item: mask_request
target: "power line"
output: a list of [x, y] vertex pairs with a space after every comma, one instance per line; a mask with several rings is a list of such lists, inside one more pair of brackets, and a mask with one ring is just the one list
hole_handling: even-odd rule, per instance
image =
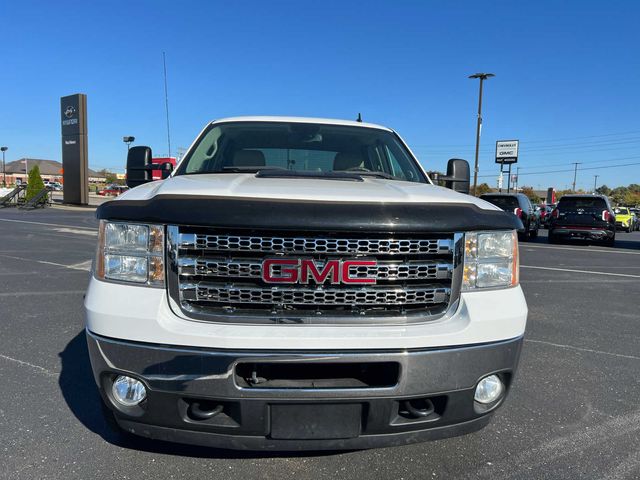
[[[587, 170], [594, 170], [623, 167], [630, 166], [640, 165], [640, 162], [633, 162], [635, 163], [630, 163], [614, 165], [604, 165], [591, 167], [581, 168], [580, 171]], [[545, 175], [555, 173], [559, 173], [574, 172], [574, 167], [569, 169], [555, 170], [549, 170], [537, 172], [530, 172], [520, 173], [521, 176], [526, 175], [531, 175], [529, 176], [538, 175]], [[496, 176], [495, 174], [491, 175], [480, 175], [479, 178], [492, 178]]]
[[[640, 130], [633, 130], [631, 131], [622, 132], [616, 133], [608, 133], [604, 134], [561, 138], [552, 139], [524, 140], [520, 140], [520, 143], [524, 145], [531, 143], [538, 143], [559, 142], [569, 140], [576, 140], [594, 138], [598, 138], [614, 136], [621, 136], [635, 134], [640, 134]], [[468, 147], [473, 148], [476, 144], [437, 144], [425, 145], [413, 144], [414, 147], [426, 146], [445, 147]]]

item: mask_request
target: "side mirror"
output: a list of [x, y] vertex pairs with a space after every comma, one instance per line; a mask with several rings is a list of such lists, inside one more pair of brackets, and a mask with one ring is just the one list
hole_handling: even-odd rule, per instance
[[460, 193], [469, 194], [470, 188], [470, 169], [469, 164], [466, 160], [460, 159], [449, 159], [447, 166], [447, 176], [440, 176], [439, 179], [445, 182], [446, 188], [449, 188]]
[[130, 148], [127, 157], [127, 177], [126, 184], [131, 188], [152, 181], [152, 152], [150, 147], [142, 146], [135, 146]]
[[161, 165], [161, 178], [164, 179], [168, 178], [173, 170], [173, 164], [169, 162], [166, 162]]

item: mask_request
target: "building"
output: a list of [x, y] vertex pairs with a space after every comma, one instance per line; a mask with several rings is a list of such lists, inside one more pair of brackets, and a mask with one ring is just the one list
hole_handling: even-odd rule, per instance
[[[25, 182], [27, 177], [26, 168], [30, 170], [36, 165], [38, 165], [43, 180], [48, 181], [55, 181], [63, 183], [63, 171], [61, 162], [51, 160], [39, 159], [24, 158], [10, 162], [6, 164], [6, 180], [7, 184], [11, 184]], [[98, 172], [88, 169], [89, 183], [103, 183], [107, 180], [104, 175]]]

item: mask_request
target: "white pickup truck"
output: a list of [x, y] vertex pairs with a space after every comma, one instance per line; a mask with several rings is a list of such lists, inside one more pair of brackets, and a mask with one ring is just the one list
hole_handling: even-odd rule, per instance
[[518, 218], [467, 194], [469, 190], [469, 165], [463, 160], [450, 160], [444, 182], [449, 188], [435, 186], [403, 140], [391, 129], [372, 124], [337, 120], [279, 117], [241, 117], [214, 121], [204, 128], [175, 170], [166, 166], [163, 180], [151, 182], [151, 150], [147, 147], [131, 147], [128, 159], [128, 182], [132, 189], [98, 208], [99, 234], [97, 254], [85, 301], [87, 338], [93, 371], [110, 422], [126, 432], [155, 439], [235, 449], [301, 450], [369, 448], [441, 438], [476, 431], [488, 423], [494, 410], [504, 402], [517, 366], [528, 312], [519, 281], [517, 230], [522, 227]]

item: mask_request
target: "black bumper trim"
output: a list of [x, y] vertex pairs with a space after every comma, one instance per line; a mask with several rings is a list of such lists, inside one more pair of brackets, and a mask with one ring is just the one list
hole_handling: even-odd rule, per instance
[[[477, 380], [489, 374], [499, 374], [509, 390], [519, 357], [523, 337], [489, 344], [437, 349], [333, 352], [300, 351], [294, 352], [233, 351], [151, 345], [104, 338], [87, 331], [88, 348], [95, 378], [105, 403], [113, 410], [120, 427], [137, 435], [171, 441], [228, 448], [283, 450], [304, 450], [366, 448], [402, 444], [463, 434], [480, 429], [488, 422], [493, 409], [483, 410], [473, 403], [473, 394]], [[276, 362], [345, 363], [398, 362], [399, 379], [395, 386], [381, 388], [306, 388], [302, 389], [239, 387], [235, 379], [235, 365], [242, 362]], [[272, 410], [287, 405], [325, 406], [330, 405], [357, 405], [361, 407], [344, 410], [357, 412], [362, 431], [353, 438], [312, 438], [292, 439], [271, 437]], [[134, 410], [118, 409], [110, 398], [110, 381], [116, 374], [128, 374], [142, 380], [148, 388], [148, 398]], [[427, 398], [435, 407], [434, 413], [426, 418], [406, 418], [401, 411], [409, 399], [420, 402]], [[222, 413], [212, 418], [201, 421], [190, 416], [189, 409], [194, 403], [210, 409], [221, 407]], [[502, 397], [494, 407], [504, 402]], [[293, 435], [300, 432], [292, 427]]]
[[299, 440], [276, 440], [257, 436], [229, 435], [206, 432], [187, 431], [180, 429], [138, 423], [134, 421], [117, 419], [119, 426], [129, 433], [152, 439], [193, 445], [236, 450], [299, 451], [343, 450], [376, 448], [405, 445], [414, 443], [437, 440], [473, 433], [484, 428], [490, 421], [493, 414], [488, 414], [481, 417], [454, 425], [445, 426], [410, 432], [400, 432], [363, 436], [347, 439]]

